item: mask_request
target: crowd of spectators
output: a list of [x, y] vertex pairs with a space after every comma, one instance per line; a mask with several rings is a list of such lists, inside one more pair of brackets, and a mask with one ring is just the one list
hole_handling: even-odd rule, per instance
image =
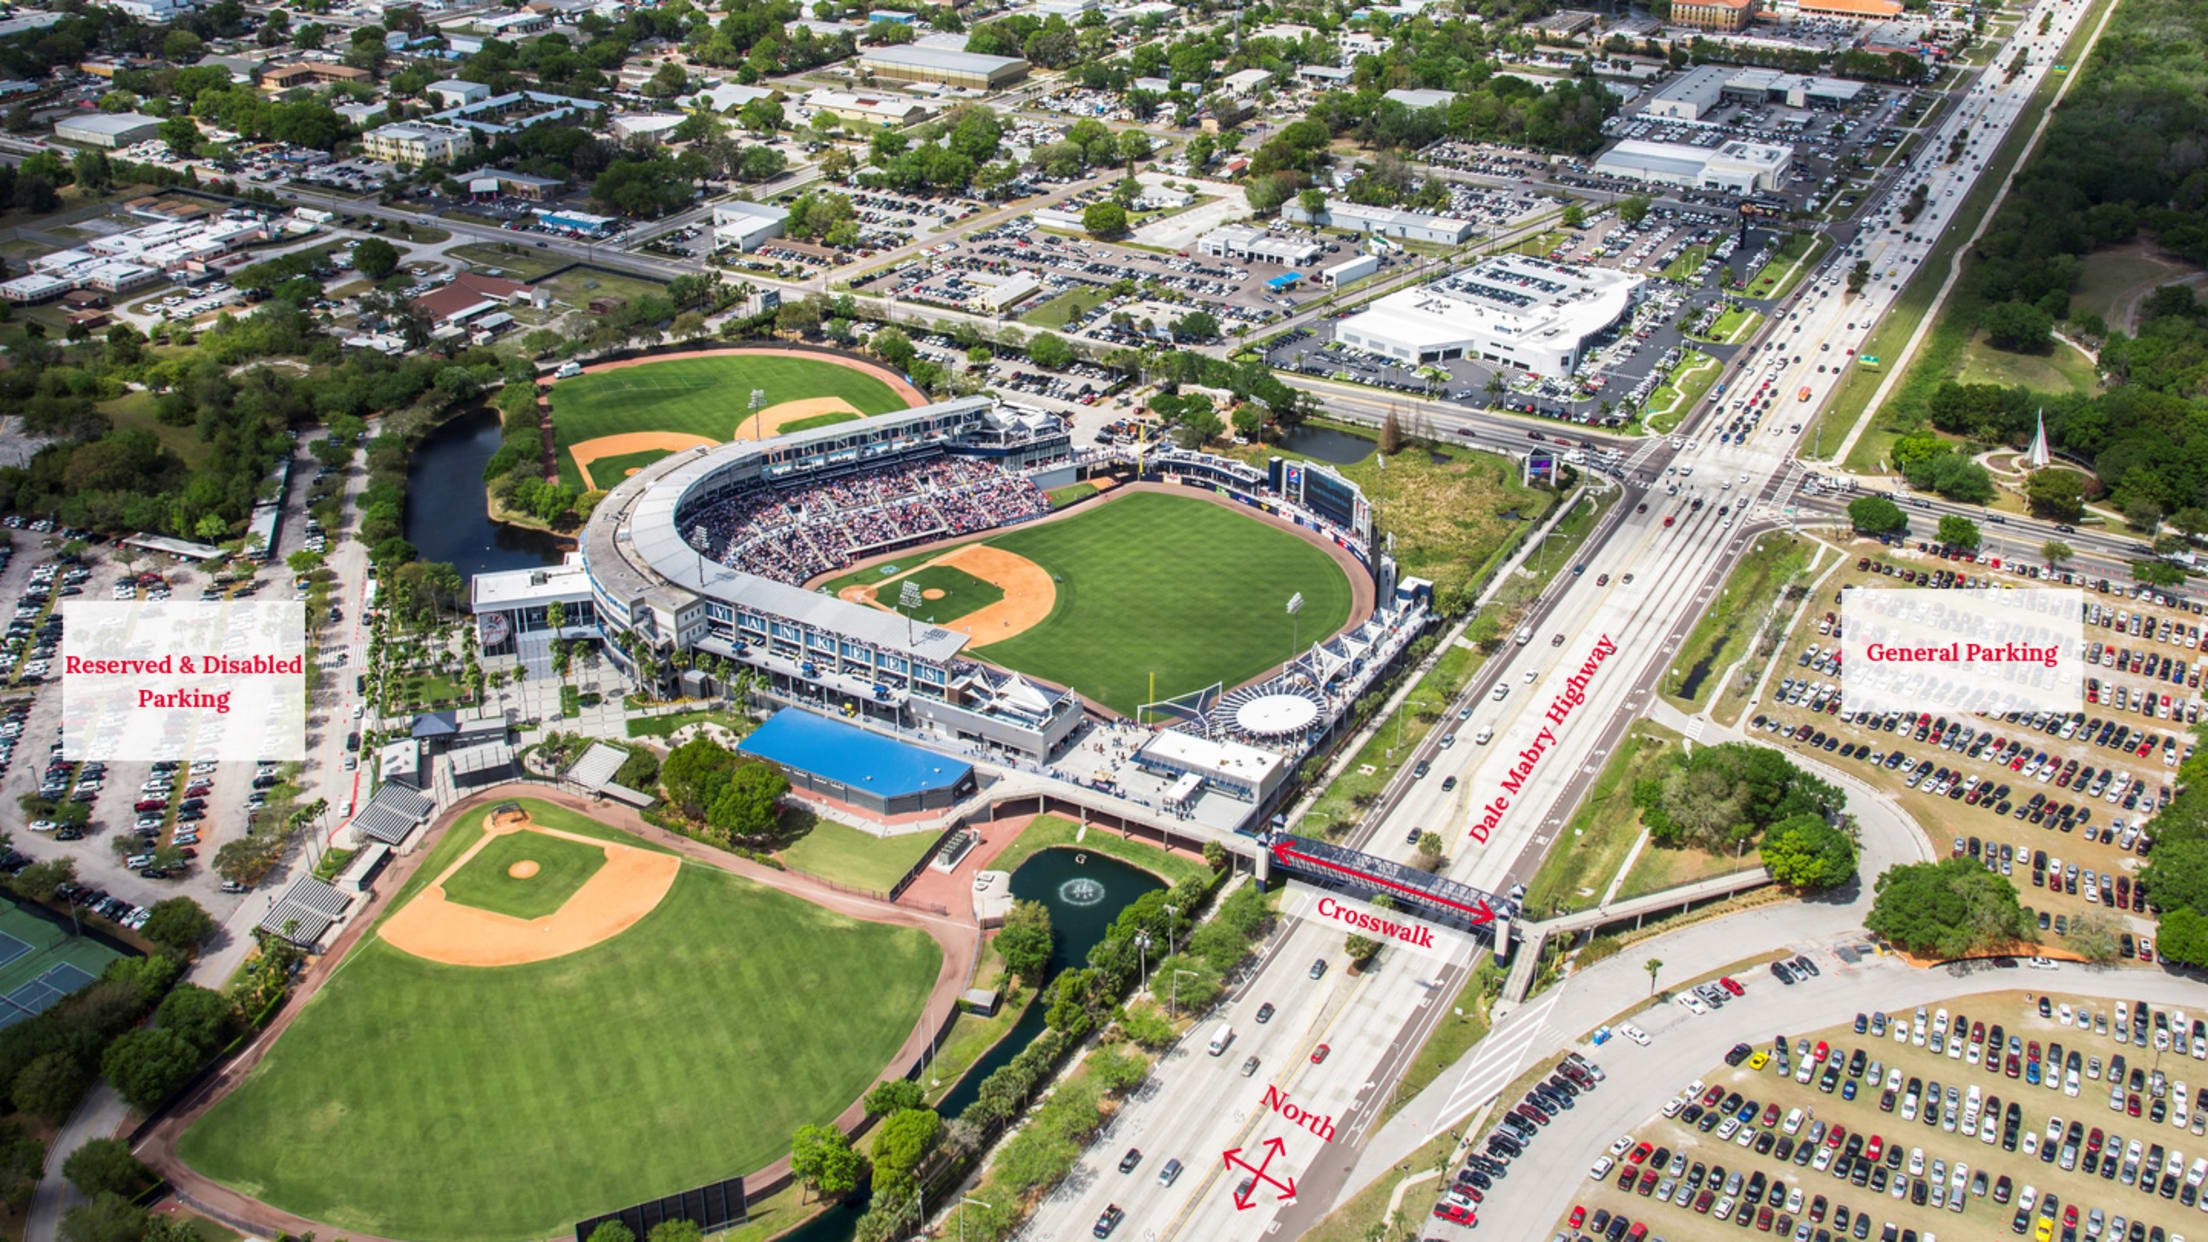
[[741, 571], [795, 585], [873, 554], [921, 542], [987, 530], [1048, 512], [1048, 497], [1026, 477], [984, 460], [936, 455], [922, 460], [748, 493], [698, 515], [689, 536], [693, 544], [717, 562]]

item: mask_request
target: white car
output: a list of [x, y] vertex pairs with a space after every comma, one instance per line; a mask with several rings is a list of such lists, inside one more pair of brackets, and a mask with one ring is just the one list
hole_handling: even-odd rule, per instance
[[1645, 1031], [1630, 1023], [1619, 1023], [1618, 1032], [1640, 1046], [1646, 1047], [1651, 1044], [1651, 1038]]
[[1615, 1165], [1614, 1158], [1607, 1156], [1599, 1158], [1590, 1168], [1588, 1175], [1591, 1180], [1599, 1181], [1605, 1177]]
[[1699, 1015], [1709, 1012], [1707, 1004], [1699, 997], [1690, 992], [1682, 992], [1676, 996], [1677, 1002], [1692, 1013]]

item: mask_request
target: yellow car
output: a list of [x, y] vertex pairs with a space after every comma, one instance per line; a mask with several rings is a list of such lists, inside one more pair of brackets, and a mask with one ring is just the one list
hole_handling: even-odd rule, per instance
[[1759, 1050], [1752, 1054], [1747, 1063], [1748, 1067], [1752, 1070], [1761, 1070], [1769, 1061], [1769, 1053]]
[[2037, 1221], [2034, 1234], [2035, 1242], [2051, 1242], [2054, 1232], [2054, 1221], [2050, 1218], [2042, 1216]]

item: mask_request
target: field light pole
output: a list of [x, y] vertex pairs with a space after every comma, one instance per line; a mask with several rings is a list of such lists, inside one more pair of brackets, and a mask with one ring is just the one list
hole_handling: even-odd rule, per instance
[[1193, 976], [1196, 972], [1188, 970], [1176, 969], [1174, 973], [1173, 984], [1169, 1001], [1169, 1019], [1177, 1019], [1177, 992], [1178, 978], [1185, 974]]
[[1179, 912], [1177, 907], [1170, 905], [1163, 906], [1169, 915], [1168, 927], [1169, 945], [1169, 956], [1175, 953], [1173, 923], [1177, 919]]
[[[983, 1201], [966, 1196], [961, 1196], [960, 1201], [961, 1206], [971, 1204], [994, 1210], [994, 1205]], [[962, 1210], [959, 1214], [960, 1234], [961, 1242], [964, 1242], [965, 1235], [964, 1226], [964, 1214]]]

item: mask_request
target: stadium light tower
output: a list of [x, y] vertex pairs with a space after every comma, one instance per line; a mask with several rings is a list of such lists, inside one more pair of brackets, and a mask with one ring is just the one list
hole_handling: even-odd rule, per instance
[[763, 439], [763, 428], [759, 421], [759, 414], [765, 404], [765, 390], [755, 388], [750, 393], [749, 404], [756, 441]]
[[1300, 649], [1300, 612], [1305, 602], [1304, 597], [1300, 591], [1293, 594], [1286, 603], [1286, 612], [1291, 616], [1292, 626], [1292, 643], [1289, 661], [1293, 662]]

